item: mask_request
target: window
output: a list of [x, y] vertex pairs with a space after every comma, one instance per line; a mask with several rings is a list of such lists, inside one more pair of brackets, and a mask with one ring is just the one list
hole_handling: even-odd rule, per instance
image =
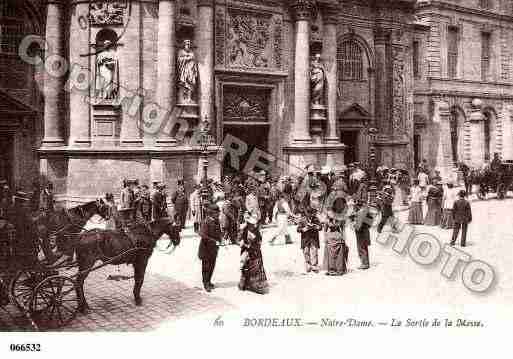
[[487, 81], [489, 76], [490, 64], [490, 46], [491, 34], [489, 33], [483, 32], [482, 35], [482, 45], [481, 66], [482, 80]]
[[448, 55], [447, 59], [448, 63], [448, 78], [457, 78], [458, 50], [458, 28], [453, 27], [449, 27], [448, 32]]
[[20, 11], [10, 2], [4, 1], [0, 6], [0, 53], [13, 54], [17, 54], [19, 45], [25, 33], [24, 16], [20, 16]]
[[420, 57], [420, 46], [419, 41], [414, 41], [413, 44], [413, 72], [414, 78], [420, 78]]
[[483, 9], [491, 9], [492, 5], [491, 7], [492, 3], [491, 5], [491, 0], [479, 0], [479, 7]]
[[337, 53], [337, 58], [339, 70], [339, 80], [347, 80], [358, 81], [364, 79], [363, 70], [363, 55], [361, 47], [354, 41], [350, 40], [344, 42], [339, 47]]

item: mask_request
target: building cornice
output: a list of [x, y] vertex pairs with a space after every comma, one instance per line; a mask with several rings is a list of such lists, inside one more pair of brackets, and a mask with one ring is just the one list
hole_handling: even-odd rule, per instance
[[500, 14], [489, 10], [472, 8], [466, 7], [460, 5], [449, 3], [442, 1], [433, 1], [429, 0], [431, 1], [418, 2], [415, 8], [418, 13], [425, 10], [448, 10], [471, 15], [475, 15], [491, 19], [505, 21], [513, 21], [513, 15]]

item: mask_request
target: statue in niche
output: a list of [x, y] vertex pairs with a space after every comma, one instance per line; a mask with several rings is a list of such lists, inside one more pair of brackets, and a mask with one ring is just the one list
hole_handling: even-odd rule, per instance
[[96, 70], [95, 89], [96, 91], [95, 96], [100, 99], [109, 100], [117, 99], [119, 92], [119, 63], [115, 51], [115, 45], [109, 40], [105, 40], [101, 46], [101, 50], [97, 53], [96, 60]]
[[192, 97], [195, 92], [197, 87], [198, 71], [198, 67], [194, 52], [192, 51], [191, 40], [184, 40], [182, 49], [178, 52], [177, 59], [178, 98], [178, 103], [193, 103]]
[[310, 72], [311, 97], [311, 101], [312, 105], [322, 105], [323, 100], [324, 96], [325, 84], [325, 71], [321, 62], [320, 58], [321, 58], [320, 54], [316, 54], [312, 62]]

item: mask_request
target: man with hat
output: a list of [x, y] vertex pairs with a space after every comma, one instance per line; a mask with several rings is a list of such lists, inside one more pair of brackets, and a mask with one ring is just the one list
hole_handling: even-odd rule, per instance
[[[30, 214], [31, 212], [31, 199], [25, 192], [17, 191], [14, 196], [14, 209], [12, 219], [14, 225], [16, 229], [16, 233], [15, 256], [24, 262], [24, 264], [30, 264], [34, 265], [37, 263], [38, 249], [38, 245], [36, 241], [38, 237], [37, 228], [33, 219]], [[52, 262], [55, 262], [54, 258], [46, 258]], [[51, 251], [47, 252], [50, 256]]]
[[200, 235], [201, 239], [198, 251], [198, 256], [202, 263], [202, 279], [204, 288], [207, 292], [211, 292], [211, 290], [215, 288], [211, 281], [215, 267], [218, 253], [218, 248], [222, 240], [222, 236], [219, 218], [219, 207], [215, 204], [207, 204], [205, 210], [205, 217], [203, 220], [200, 230]]
[[167, 208], [167, 203], [165, 191], [165, 185], [160, 183], [157, 186], [157, 191], [153, 194], [152, 199], [153, 212], [152, 215], [154, 221], [164, 217], [168, 217]]
[[171, 200], [173, 204], [174, 208], [175, 218], [178, 222], [181, 230], [182, 228], [182, 231], [185, 227], [188, 210], [188, 197], [185, 191], [184, 183], [184, 179], [178, 180], [178, 185], [177, 189], [173, 194]]
[[261, 216], [261, 223], [266, 224], [268, 220], [272, 219], [272, 209], [273, 208], [269, 209], [270, 195], [270, 185], [266, 178], [266, 172], [263, 170], [259, 172], [259, 182], [257, 190], [257, 195]]

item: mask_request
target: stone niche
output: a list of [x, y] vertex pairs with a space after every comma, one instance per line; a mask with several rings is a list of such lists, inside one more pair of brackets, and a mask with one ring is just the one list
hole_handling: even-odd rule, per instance
[[283, 34], [283, 19], [281, 14], [264, 11], [218, 6], [215, 11], [215, 62], [217, 67], [234, 70], [245, 71], [259, 71], [270, 72], [282, 70]]

